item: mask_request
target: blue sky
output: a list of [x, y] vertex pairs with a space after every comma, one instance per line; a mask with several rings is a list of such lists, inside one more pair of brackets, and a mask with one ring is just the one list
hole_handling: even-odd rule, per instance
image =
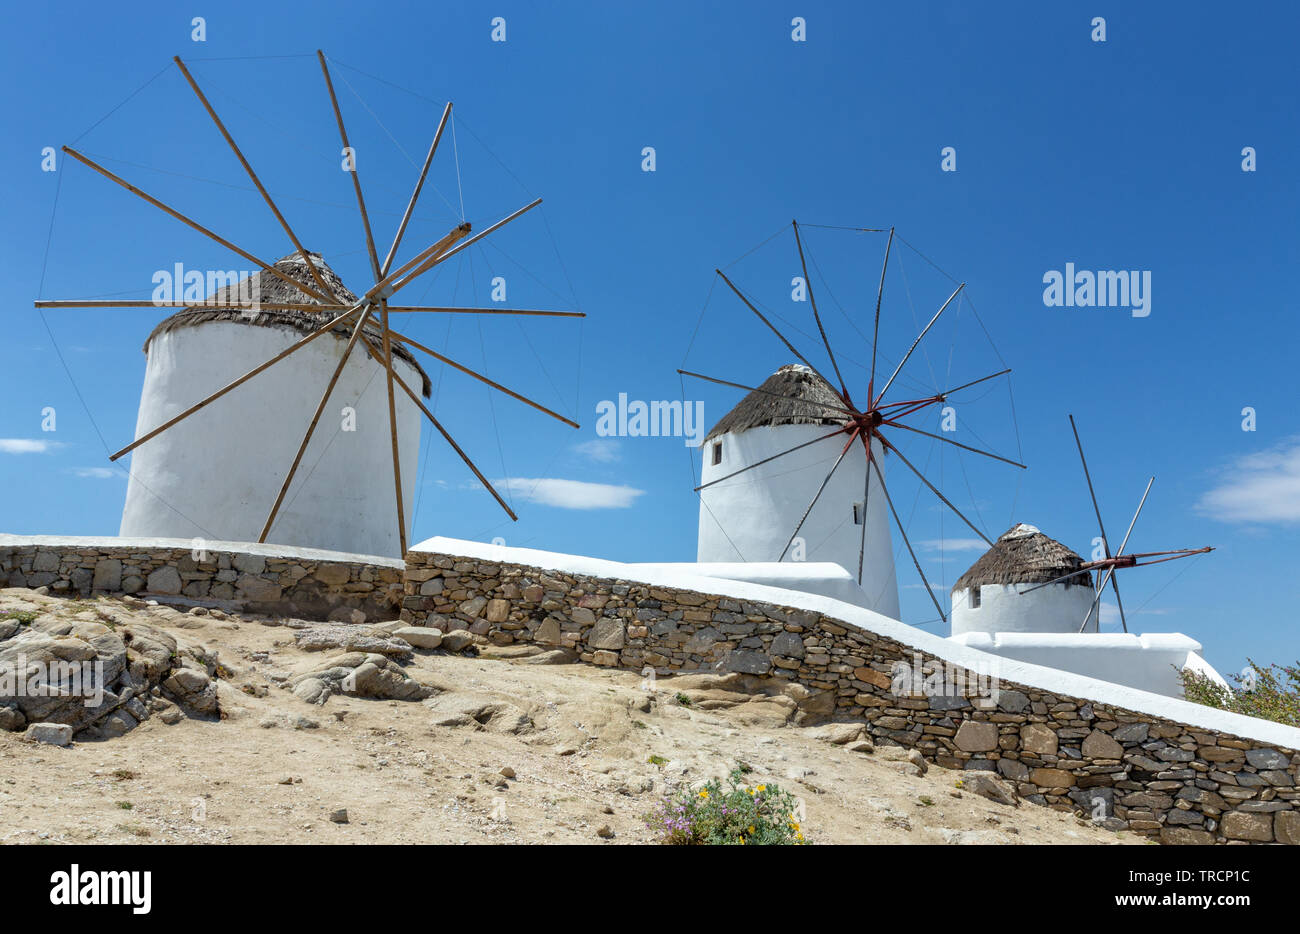
[[[454, 373], [441, 375], [437, 414], [492, 479], [506, 478], [522, 521], [511, 525], [451, 452], [425, 432], [414, 540], [440, 534], [632, 560], [692, 560], [698, 515], [689, 450], [679, 438], [597, 438], [595, 410], [601, 400], [682, 398], [678, 366], [754, 385], [790, 356], [713, 276], [719, 265], [785, 324], [805, 355], [819, 352], [807, 307], [789, 301], [798, 262], [788, 222], [898, 229], [886, 288], [880, 351], [895, 361], [959, 279], [968, 289], [908, 362], [901, 386], [931, 391], [1011, 365], [1014, 374], [957, 403], [959, 440], [1025, 460], [1025, 473], [912, 436], [899, 445], [991, 537], [1024, 520], [1084, 553], [1097, 531], [1065, 415], [1078, 417], [1110, 535], [1118, 540], [1150, 474], [1157, 478], [1129, 550], [1217, 545], [1211, 556], [1123, 573], [1131, 629], [1191, 633], [1223, 671], [1256, 660], [1294, 661], [1295, 552], [1300, 521], [1300, 420], [1294, 396], [1298, 185], [1293, 4], [833, 4], [801, 2], [747, 4], [319, 4], [229, 3], [182, 10], [173, 4], [16, 6], [5, 30], [3, 126], [4, 279], [11, 293], [0, 407], [0, 529], [20, 533], [115, 534], [126, 484], [105, 453], [131, 440], [143, 371], [142, 340], [163, 314], [149, 309], [34, 312], [33, 298], [148, 297], [154, 269], [246, 268], [247, 264], [70, 160], [41, 173], [43, 147], [73, 146], [266, 259], [292, 249], [169, 59], [182, 55], [300, 236], [356, 288], [368, 279], [361, 232], [314, 49], [329, 55], [379, 241], [388, 243], [445, 100], [455, 101], [455, 142], [442, 144], [402, 257], [437, 239], [464, 214], [479, 228], [540, 194], [545, 204], [409, 293], [427, 304], [487, 304], [491, 278], [505, 276], [512, 307], [581, 308], [588, 320], [414, 320], [408, 332], [583, 423], [575, 432]], [[834, 345], [861, 362], [885, 236], [809, 228], [806, 243], [824, 277], [812, 276]], [[974, 535], [892, 464], [890, 482], [932, 583], [943, 591], [980, 554]], [[1043, 276], [1072, 262], [1077, 269], [1150, 272], [1151, 314], [1137, 318], [1124, 308], [1045, 306]], [[904, 552], [899, 562], [905, 621], [935, 618]], [[740, 398], [734, 390], [688, 381], [710, 425]], [[491, 42], [492, 16], [506, 18], [506, 42]], [[191, 41], [191, 18], [206, 17], [206, 42]], [[1092, 42], [1093, 16], [1106, 17], [1106, 42]], [[944, 146], [956, 149], [956, 172], [940, 170]], [[793, 17], [806, 20], [806, 42], [791, 41]], [[42, 432], [43, 408], [56, 409], [57, 431]], [[1254, 147], [1258, 170], [1242, 172], [1243, 148]], [[645, 146], [655, 148], [656, 171], [641, 171]], [[1244, 407], [1256, 409], [1256, 431], [1242, 431]]]

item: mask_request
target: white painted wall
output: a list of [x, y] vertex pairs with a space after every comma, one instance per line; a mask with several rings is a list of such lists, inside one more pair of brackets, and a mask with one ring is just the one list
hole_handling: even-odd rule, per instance
[[[970, 632], [1015, 633], [1077, 633], [1092, 608], [1095, 592], [1090, 586], [1055, 584], [1026, 593], [1034, 584], [983, 584], [980, 589], [980, 607], [970, 607], [970, 593], [966, 588], [952, 593], [951, 634], [955, 636]], [[1097, 633], [1098, 614], [1093, 611], [1084, 632]]]
[[[145, 538], [210, 538], [255, 543], [317, 405], [347, 342], [328, 333], [133, 451], [120, 535]], [[332, 394], [268, 538], [270, 543], [385, 556], [400, 556], [385, 382], [383, 369], [358, 346], [352, 354]], [[240, 321], [212, 321], [157, 334], [150, 343], [136, 431], [137, 438], [296, 342], [304, 335], [286, 328], [253, 326]], [[397, 386], [397, 412], [406, 521], [409, 532], [422, 416], [408, 396]], [[423, 381], [413, 365], [397, 359], [396, 371], [418, 393]], [[340, 431], [344, 405], [356, 408], [356, 431]]]
[[[697, 556], [699, 562], [775, 562], [849, 437], [842, 434], [807, 447], [701, 491]], [[835, 562], [856, 579], [862, 527], [853, 522], [853, 503], [863, 501], [867, 462], [860, 444], [856, 440], [799, 532], [806, 543], [805, 562]], [[704, 443], [702, 483], [707, 483], [812, 439], [829, 434], [832, 428], [822, 425], [779, 425], [720, 435]], [[890, 532], [891, 516], [874, 469], [867, 509], [867, 535], [862, 584], [865, 602], [852, 601], [894, 619], [899, 616], [899, 603]], [[714, 444], [722, 443], [722, 463], [713, 465]], [[876, 459], [883, 458], [878, 443], [874, 449]], [[793, 561], [788, 551], [783, 561]]]
[[866, 593], [857, 585], [856, 578], [837, 564], [830, 562], [746, 562], [713, 563], [649, 563], [628, 565], [649, 573], [662, 571], [667, 572], [688, 573], [736, 581], [744, 581], [829, 597], [868, 609]]
[[988, 633], [969, 632], [952, 636], [952, 641], [998, 656], [1079, 674], [1175, 698], [1183, 698], [1181, 681], [1176, 670], [1189, 666], [1210, 676], [1226, 687], [1226, 683], [1200, 655], [1202, 644], [1181, 633], [1136, 634], [1128, 633], [1066, 633], [1002, 632]]

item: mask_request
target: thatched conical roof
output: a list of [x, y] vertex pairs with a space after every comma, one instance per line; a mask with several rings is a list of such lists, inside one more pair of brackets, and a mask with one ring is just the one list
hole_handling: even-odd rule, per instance
[[[987, 584], [1046, 583], [1078, 570], [1084, 563], [1081, 557], [1060, 543], [1046, 536], [1034, 526], [1021, 523], [1004, 533], [987, 552], [958, 579], [952, 589], [952, 593]], [[1065, 586], [1092, 586], [1092, 576], [1089, 571], [1061, 583]]]
[[[236, 321], [255, 326], [284, 328], [305, 334], [316, 330], [328, 321], [327, 313], [268, 309], [252, 312], [244, 307], [254, 300], [272, 304], [320, 304], [317, 300], [300, 291], [281, 279], [260, 270], [234, 284], [223, 286], [206, 297], [203, 304], [182, 309], [159, 323], [146, 339], [143, 349], [146, 353], [153, 338], [162, 333], [211, 321]], [[343, 303], [352, 305], [358, 298], [316, 252], [308, 252], [324, 281]], [[290, 277], [320, 292], [303, 258], [296, 252], [275, 262], [274, 266]], [[392, 355], [414, 366], [422, 376], [422, 394], [428, 398], [432, 389], [430, 378], [413, 354], [404, 345], [392, 342]], [[372, 319], [364, 332], [377, 348], [381, 339], [377, 324]], [[331, 332], [346, 340], [353, 333], [350, 327], [341, 324]], [[367, 354], [365, 347], [359, 345], [354, 354]]]
[[845, 408], [844, 403], [828, 383], [805, 365], [791, 364], [782, 367], [758, 387], [763, 392], [750, 392], [709, 431], [706, 440], [725, 433], [738, 433], [757, 427], [796, 424], [844, 425], [848, 420], [843, 413], [825, 405]]

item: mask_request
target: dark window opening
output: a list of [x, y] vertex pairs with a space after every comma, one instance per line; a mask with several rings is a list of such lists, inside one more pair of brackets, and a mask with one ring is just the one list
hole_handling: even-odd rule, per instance
[[981, 591], [979, 586], [970, 587], [969, 594], [969, 607], [973, 609], [975, 608], [979, 608], [981, 604]]
[[853, 521], [855, 525], [862, 525], [864, 520], [863, 516], [864, 510], [864, 503], [860, 502], [855, 502], [853, 505]]
[[715, 442], [712, 449], [712, 465], [720, 465], [722, 461], [722, 442]]

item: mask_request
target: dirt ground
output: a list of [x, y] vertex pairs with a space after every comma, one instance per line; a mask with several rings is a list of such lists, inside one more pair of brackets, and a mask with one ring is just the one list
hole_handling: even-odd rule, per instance
[[[1143, 842], [1129, 834], [1108, 832], [1070, 815], [1023, 803], [1013, 808], [959, 789], [962, 774], [932, 766], [921, 776], [902, 750], [883, 746], [868, 754], [817, 739], [818, 729], [792, 726], [788, 708], [771, 702], [739, 702], [696, 681], [662, 677], [649, 692], [638, 674], [574, 664], [545, 665], [486, 646], [480, 658], [417, 651], [406, 672], [441, 691], [426, 701], [383, 701], [338, 694], [321, 707], [307, 704], [279, 685], [285, 675], [318, 667], [323, 654], [297, 650], [291, 630], [271, 620], [193, 616], [165, 607], [127, 608], [115, 602], [113, 607], [217, 652], [230, 674], [220, 685], [222, 721], [184, 720], [170, 727], [155, 716], [122, 737], [61, 748], [24, 741], [20, 734], [0, 734], [0, 841], [7, 843], [579, 843], [604, 845], [652, 842], [642, 817], [666, 791], [723, 775], [740, 760], [754, 768], [749, 780], [781, 785], [804, 801], [804, 834], [814, 843], [1122, 844]], [[678, 685], [695, 687], [680, 693], [713, 702], [681, 704]], [[347, 809], [346, 824], [329, 819], [337, 809]]]

